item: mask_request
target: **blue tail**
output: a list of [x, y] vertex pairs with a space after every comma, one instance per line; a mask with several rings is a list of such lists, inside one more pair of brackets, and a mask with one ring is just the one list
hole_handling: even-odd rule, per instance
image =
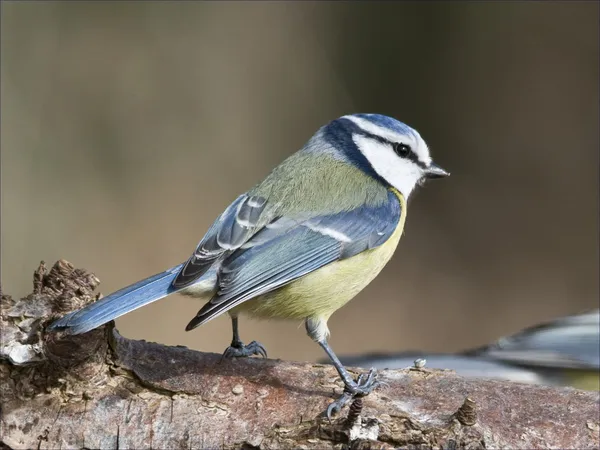
[[183, 263], [168, 270], [142, 280], [109, 295], [79, 310], [70, 313], [51, 324], [49, 329], [59, 329], [73, 335], [85, 333], [136, 309], [165, 297], [179, 290], [170, 285], [179, 272]]

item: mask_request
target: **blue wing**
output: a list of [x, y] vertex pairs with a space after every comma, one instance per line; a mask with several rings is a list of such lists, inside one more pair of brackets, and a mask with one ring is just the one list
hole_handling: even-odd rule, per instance
[[190, 330], [200, 325], [245, 301], [285, 285], [332, 262], [348, 258], [384, 243], [396, 229], [402, 213], [400, 203], [396, 196], [390, 192], [386, 203], [375, 206], [363, 206], [349, 211], [303, 219], [278, 218], [259, 231], [250, 239], [224, 259], [218, 271], [219, 291], [198, 313], [185, 329]]
[[185, 264], [172, 282], [174, 288], [182, 288], [190, 285], [204, 274], [219, 260], [224, 258], [245, 243], [260, 227], [260, 222], [265, 220], [262, 214], [267, 202], [265, 198], [243, 194], [236, 199], [219, 217], [212, 225], [198, 245], [195, 251]]

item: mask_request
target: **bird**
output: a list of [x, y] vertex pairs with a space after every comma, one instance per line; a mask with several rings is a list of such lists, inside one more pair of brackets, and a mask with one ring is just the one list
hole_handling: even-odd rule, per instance
[[[600, 390], [600, 310], [596, 309], [579, 313], [555, 318], [526, 328], [512, 335], [499, 338], [491, 344], [454, 353], [437, 353], [417, 351], [381, 353], [341, 356], [340, 360], [345, 366], [360, 367], [370, 366], [380, 369], [399, 369], [414, 368], [415, 361], [425, 361], [428, 368], [451, 369], [461, 376], [479, 378], [491, 378], [531, 384], [572, 387], [579, 389], [596, 391]], [[321, 360], [322, 364], [329, 360]]]
[[381, 384], [374, 368], [354, 379], [338, 359], [328, 342], [330, 333], [327, 323], [331, 315], [358, 294], [377, 276], [393, 255], [403, 232], [407, 211], [407, 202], [413, 192], [427, 180], [451, 175], [432, 161], [428, 145], [416, 130], [395, 118], [380, 114], [357, 113], [338, 117], [317, 130], [301, 149], [287, 157], [260, 182], [234, 200], [212, 224], [187, 261], [115, 292], [79, 310], [70, 313], [51, 324], [49, 329], [74, 335], [87, 332], [138, 308], [174, 293], [205, 299], [206, 303], [185, 327], [189, 331], [227, 312], [231, 319], [233, 337], [223, 356], [229, 358], [267, 355], [266, 348], [256, 340], [244, 345], [239, 333], [238, 318], [244, 316], [263, 318], [303, 320], [308, 336], [320, 346], [331, 360], [344, 384], [343, 394], [329, 405], [326, 412], [328, 418], [337, 413], [353, 398], [365, 396]]

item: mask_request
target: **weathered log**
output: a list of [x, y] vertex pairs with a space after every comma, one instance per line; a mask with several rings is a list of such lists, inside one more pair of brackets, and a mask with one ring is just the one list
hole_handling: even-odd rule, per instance
[[15, 449], [28, 448], [121, 448], [361, 448], [599, 448], [599, 393], [579, 390], [459, 377], [450, 371], [418, 369], [383, 371], [379, 375], [387, 384], [344, 410], [330, 423], [322, 414], [329, 403], [343, 388], [333, 366], [253, 358], [222, 361], [220, 355], [124, 338], [111, 324], [80, 336], [66, 336], [44, 330], [52, 320], [97, 298], [98, 279], [87, 271], [76, 269], [66, 261], [58, 261], [48, 273], [42, 263], [34, 276], [34, 292], [17, 302], [2, 294], [1, 315], [3, 334], [0, 370], [2, 401], [2, 446]]

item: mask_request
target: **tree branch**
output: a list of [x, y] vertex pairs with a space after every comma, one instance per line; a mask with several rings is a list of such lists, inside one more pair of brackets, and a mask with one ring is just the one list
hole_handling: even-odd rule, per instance
[[57, 317], [96, 299], [97, 277], [62, 260], [47, 272], [43, 263], [34, 275], [34, 292], [17, 302], [2, 294], [1, 317], [3, 332], [0, 371], [2, 402], [2, 446], [12, 448], [264, 448], [387, 448], [419, 446], [441, 448], [599, 448], [599, 393], [571, 389], [462, 378], [449, 371], [427, 370], [392, 370], [379, 373], [388, 384], [356, 403], [330, 423], [321, 415], [334, 396], [341, 393], [342, 386], [333, 366], [253, 358], [221, 361], [220, 355], [123, 338], [112, 324], [76, 337], [46, 332], [44, 327]]

